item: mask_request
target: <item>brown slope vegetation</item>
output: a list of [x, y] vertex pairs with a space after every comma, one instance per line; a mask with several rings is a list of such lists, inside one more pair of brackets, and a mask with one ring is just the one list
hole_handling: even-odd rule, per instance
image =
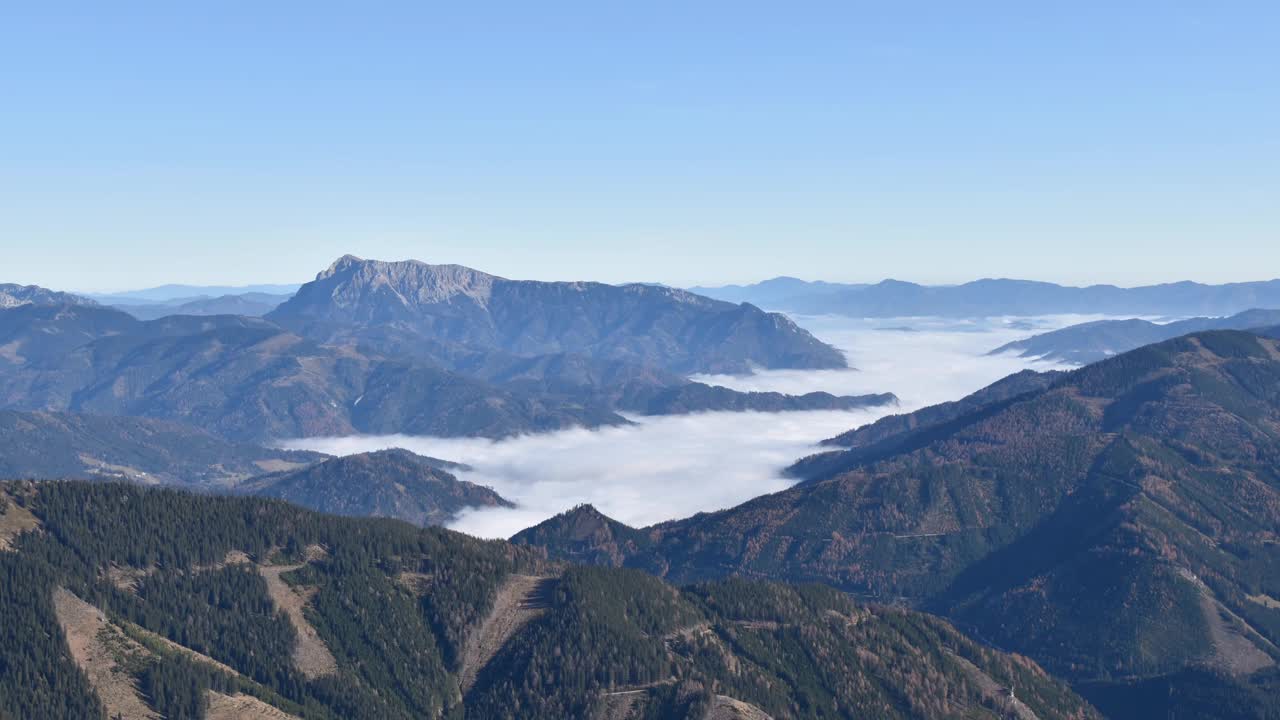
[[23, 533], [37, 529], [40, 525], [39, 521], [26, 507], [19, 503], [16, 498], [5, 492], [0, 492], [0, 551], [5, 551], [10, 549], [14, 541]]
[[160, 717], [144, 701], [128, 666], [133, 662], [138, 662], [148, 655], [147, 650], [131, 639], [109, 622], [102, 611], [59, 587], [53, 594], [53, 602], [60, 627], [67, 640], [70, 655], [83, 673], [87, 676], [109, 717], [125, 720], [154, 720]]
[[132, 417], [113, 417], [54, 412], [25, 412], [0, 410], [0, 477], [44, 479], [76, 478], [129, 480], [134, 482], [212, 486], [229, 486], [268, 471], [302, 467], [326, 457], [317, 453], [276, 450], [246, 443], [229, 442], [203, 430], [179, 423]]
[[971, 419], [976, 413], [995, 412], [1019, 396], [1046, 389], [1061, 376], [1060, 372], [1038, 372], [1027, 370], [1009, 376], [962, 399], [925, 408], [911, 413], [890, 415], [823, 441], [823, 446], [848, 448], [854, 452], [834, 450], [820, 453], [802, 459], [788, 468], [787, 473], [794, 477], [805, 479], [830, 477], [855, 467], [866, 458], [884, 455], [903, 446], [912, 438], [922, 435], [925, 431], [962, 418]]
[[319, 345], [261, 319], [230, 316], [195, 317], [173, 316], [143, 323], [115, 310], [90, 307], [25, 307], [0, 311], [0, 343], [8, 349], [0, 361], [0, 406], [29, 410], [63, 411], [112, 416], [126, 415], [181, 421], [236, 440], [351, 434], [355, 432], [501, 436], [581, 425], [621, 424], [625, 421], [605, 409], [501, 388], [418, 361], [363, 351], [353, 346]]
[[[109, 619], [103, 611], [62, 588], [56, 588], [52, 595], [54, 611], [72, 659], [87, 678], [110, 720], [153, 720], [163, 717], [148, 705], [149, 700], [139, 688], [136, 676], [157, 663], [171, 663], [176, 656], [222, 673], [253, 686], [234, 669], [132, 624], [122, 627]], [[234, 720], [240, 718], [261, 718], [265, 720], [289, 720], [294, 717], [255, 697], [237, 692], [230, 695], [209, 689], [205, 691], [207, 704], [205, 717], [211, 720]]]
[[[1280, 350], [1275, 341], [1240, 332], [1210, 332], [1167, 341], [1059, 377], [1051, 385], [961, 414], [907, 421], [866, 447], [850, 450], [852, 461], [835, 474], [733, 508], [636, 531], [612, 529], [609, 557], [683, 581], [734, 574], [829, 583], [859, 595], [921, 603], [945, 612], [998, 644], [1030, 653], [1054, 669], [1082, 679], [1161, 674], [1208, 663], [1228, 669], [1257, 667], [1260, 654], [1274, 663], [1280, 632], [1280, 612], [1246, 599], [1280, 586]], [[1235, 636], [1247, 642], [1244, 664], [1225, 662], [1203, 605], [1205, 595], [1235, 616]], [[517, 542], [536, 542], [566, 556], [593, 557], [580, 532], [564, 534], [562, 517], [517, 536]]]
[[554, 586], [554, 578], [523, 575], [512, 575], [497, 591], [490, 612], [468, 636], [464, 650], [459, 675], [459, 684], [464, 694], [472, 688], [479, 673], [521, 628], [544, 613]]
[[286, 713], [252, 696], [243, 694], [227, 695], [212, 690], [208, 692], [209, 700], [205, 716], [206, 720], [295, 720], [295, 716]]
[[[638, 571], [551, 566], [531, 550], [396, 521], [325, 516], [270, 499], [198, 495], [119, 483], [0, 483], [5, 492], [20, 491], [45, 530], [16, 538], [19, 552], [0, 555], [0, 712], [9, 717], [100, 717], [98, 693], [74, 663], [57, 619], [55, 588], [68, 588], [147, 653], [135, 663], [114, 664], [118, 682], [138, 687], [133, 712], [185, 718], [210, 709], [226, 715], [228, 699], [247, 693], [291, 716], [322, 720], [406, 720], [425, 717], [542, 720], [593, 717], [610, 694], [646, 688], [643, 718], [703, 720], [721, 695], [779, 720], [874, 717], [912, 719], [992, 717], [985, 696], [953, 656], [962, 656], [997, 683], [1018, 686], [1020, 696], [1044, 720], [1098, 717], [1088, 704], [1030, 662], [983, 648], [938, 619], [906, 610], [864, 608], [829, 588], [732, 581], [681, 589]], [[271, 585], [245, 558], [278, 567], [295, 600], [307, 595], [303, 615], [334, 659], [333, 672], [310, 680], [297, 669], [298, 630], [273, 598]], [[120, 590], [104, 576], [109, 567], [149, 568], [130, 591]], [[241, 697], [243, 711], [275, 713]], [[476, 679], [464, 697], [460, 687], [474, 666]], [[492, 651], [470, 656], [487, 639]], [[559, 573], [554, 585], [536, 578]], [[403, 576], [422, 580], [405, 588]]]
[[714, 698], [706, 720], [773, 720], [770, 716], [760, 709], [748, 704], [719, 694]]
[[337, 663], [324, 641], [307, 619], [304, 610], [316, 588], [294, 588], [283, 579], [281, 575], [304, 568], [304, 564], [288, 565], [258, 565], [258, 571], [266, 582], [267, 592], [275, 606], [286, 615], [295, 632], [296, 642], [292, 655], [295, 667], [309, 680], [337, 673]]
[[[499, 437], [579, 426], [595, 427], [627, 423], [614, 409], [653, 414], [714, 410], [776, 410], [850, 408], [893, 402], [892, 396], [838, 397], [822, 394], [795, 397], [769, 393], [743, 393], [691, 383], [675, 373], [648, 365], [650, 353], [593, 356], [558, 352], [550, 355], [522, 356], [497, 347], [472, 347], [422, 334], [431, 312], [415, 305], [404, 323], [349, 327], [330, 334], [301, 323], [296, 334], [262, 318], [231, 316], [171, 316], [144, 322], [109, 307], [27, 305], [0, 310], [0, 408], [107, 416], [130, 416], [179, 421], [234, 440], [258, 442], [288, 437], [397, 433]], [[723, 363], [758, 361], [759, 342], [742, 340], [730, 322], [726, 337], [708, 341]], [[790, 336], [819, 354], [837, 353], [783, 320], [755, 318], [771, 331]], [[804, 362], [805, 353], [773, 350], [777, 363]], [[127, 463], [106, 463], [101, 469], [126, 475], [137, 468]]]

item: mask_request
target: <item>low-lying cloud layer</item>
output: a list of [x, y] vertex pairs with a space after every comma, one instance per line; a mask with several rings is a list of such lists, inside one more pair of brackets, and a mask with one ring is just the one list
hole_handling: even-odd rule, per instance
[[494, 442], [485, 439], [413, 437], [349, 437], [292, 444], [337, 455], [398, 446], [421, 454], [467, 463], [476, 469], [458, 477], [492, 487], [521, 507], [513, 510], [484, 510], [465, 514], [451, 527], [483, 537], [506, 537], [577, 504], [589, 501], [606, 514], [630, 524], [643, 525], [707, 510], [732, 506], [761, 494], [785, 489], [790, 483], [776, 472], [809, 451], [813, 443], [876, 417], [868, 412], [798, 412], [794, 413], [712, 413], [639, 419], [636, 426], [593, 431], [577, 429]]
[[1008, 375], [1028, 368], [1047, 370], [1067, 367], [1045, 362], [1035, 362], [1009, 354], [988, 357], [988, 352], [1007, 343], [1080, 322], [1102, 319], [1098, 316], [1062, 315], [1048, 317], [965, 320], [930, 318], [860, 319], [832, 316], [793, 316], [796, 321], [821, 339], [843, 350], [856, 371], [762, 371], [750, 376], [699, 375], [696, 380], [746, 391], [773, 391], [797, 394], [819, 390], [841, 395], [851, 395], [890, 391], [900, 397], [900, 413], [956, 399]]
[[818, 441], [893, 412], [902, 412], [960, 397], [1027, 366], [1042, 370], [1060, 367], [1007, 356], [986, 356], [992, 348], [1029, 335], [1080, 321], [1079, 317], [963, 322], [913, 318], [894, 321], [823, 317], [797, 317], [797, 321], [823, 339], [845, 350], [857, 371], [766, 371], [750, 377], [709, 376], [698, 379], [743, 390], [773, 390], [797, 394], [817, 390], [846, 394], [892, 391], [902, 399], [901, 407], [852, 412], [714, 413], [636, 419], [637, 426], [591, 431], [580, 429], [502, 440], [393, 436], [306, 439], [286, 445], [343, 455], [393, 447], [472, 465], [475, 470], [459, 474], [464, 479], [491, 486], [520, 507], [466, 512], [451, 527], [482, 537], [505, 537], [580, 503], [592, 503], [608, 516], [639, 526], [730, 506], [791, 485], [779, 472], [799, 457], [811, 453]]

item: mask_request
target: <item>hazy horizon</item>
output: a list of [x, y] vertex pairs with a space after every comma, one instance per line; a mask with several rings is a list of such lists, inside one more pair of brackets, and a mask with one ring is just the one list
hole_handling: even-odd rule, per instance
[[[1192, 277], [1184, 277], [1152, 283], [1124, 284], [1099, 281], [1078, 283], [1060, 282], [1034, 277], [984, 275], [947, 282], [925, 282], [909, 277], [885, 276], [865, 279], [829, 277], [800, 277], [783, 273], [752, 279], [733, 281], [720, 281], [714, 280], [680, 285], [653, 279], [637, 279], [617, 281], [609, 284], [625, 284], [634, 283], [659, 284], [682, 288], [748, 286], [779, 279], [793, 279], [805, 282], [856, 285], [870, 285], [888, 281], [896, 281], [928, 286], [952, 286], [985, 280], [1008, 280], [1051, 283], [1069, 287], [1085, 287], [1101, 285], [1112, 285], [1123, 288], [1190, 282], [1206, 285], [1233, 284], [1270, 281], [1280, 279], [1280, 275], [1251, 277], [1217, 281], [1207, 281]], [[250, 282], [241, 282], [234, 279], [204, 283], [175, 282], [166, 280], [137, 286], [101, 288], [95, 287], [60, 287], [25, 281], [21, 278], [0, 277], [0, 283], [10, 282], [22, 285], [39, 285], [50, 289], [89, 295], [122, 295], [172, 287], [177, 288], [241, 290], [261, 287], [301, 285], [314, 280], [315, 274], [328, 265], [313, 270], [306, 278], [290, 280], [279, 279]], [[474, 269], [516, 280], [559, 281], [565, 282], [582, 281], [608, 282], [595, 277], [524, 277], [494, 273], [484, 267], [468, 266]], [[432, 264], [466, 264], [445, 260], [437, 263], [412, 257], [390, 259], [361, 256], [368, 260], [404, 261], [415, 260]]]

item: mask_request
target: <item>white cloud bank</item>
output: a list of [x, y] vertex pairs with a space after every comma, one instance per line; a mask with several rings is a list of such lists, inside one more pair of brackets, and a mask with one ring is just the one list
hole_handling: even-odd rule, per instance
[[730, 506], [791, 485], [779, 472], [796, 459], [811, 452], [818, 441], [893, 412], [901, 412], [957, 398], [1028, 366], [1043, 370], [1060, 366], [1008, 356], [985, 356], [988, 351], [1007, 342], [1086, 319], [1060, 316], [1030, 320], [946, 321], [934, 319], [864, 320], [830, 317], [796, 317], [797, 321], [822, 339], [846, 351], [857, 371], [767, 371], [748, 377], [707, 376], [697, 379], [742, 390], [773, 390], [797, 394], [821, 389], [841, 395], [891, 391], [902, 399], [901, 407], [852, 412], [714, 413], [636, 419], [637, 426], [592, 431], [579, 429], [502, 440], [395, 436], [324, 438], [289, 441], [285, 446], [343, 455], [394, 447], [474, 466], [460, 478], [490, 486], [520, 506], [513, 510], [483, 510], [464, 513], [451, 527], [481, 537], [506, 537], [577, 504], [590, 502], [606, 514], [636, 527]]

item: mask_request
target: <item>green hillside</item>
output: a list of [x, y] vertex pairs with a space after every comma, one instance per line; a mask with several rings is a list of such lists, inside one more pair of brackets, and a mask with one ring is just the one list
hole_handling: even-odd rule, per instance
[[741, 711], [774, 718], [998, 718], [1025, 706], [1041, 718], [1096, 718], [1087, 703], [1029, 661], [983, 648], [933, 617], [899, 610], [860, 607], [835, 590], [729, 580], [679, 589], [638, 571], [551, 565], [530, 550], [396, 521], [327, 517], [273, 500], [200, 496], [119, 484], [7, 482], [0, 485], [0, 636], [0, 714], [7, 718], [236, 717], [247, 708], [271, 718], [708, 718]]

